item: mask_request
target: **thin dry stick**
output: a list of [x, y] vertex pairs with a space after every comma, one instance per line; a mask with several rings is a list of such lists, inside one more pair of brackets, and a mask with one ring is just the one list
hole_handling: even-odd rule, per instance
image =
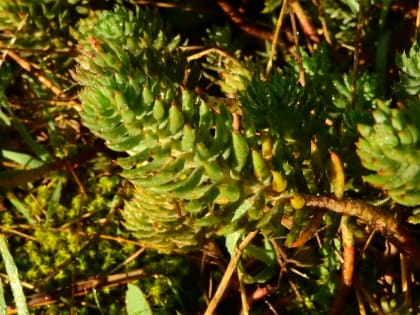
[[244, 315], [249, 315], [249, 305], [247, 300], [247, 296], [243, 280], [243, 274], [240, 269], [240, 268], [237, 267], [237, 272], [239, 284], [240, 293], [242, 306], [241, 314]]
[[[7, 229], [7, 233], [12, 234], [18, 235], [19, 236], [23, 238], [25, 238], [29, 240], [36, 241], [36, 238], [28, 234], [26, 234], [15, 229]], [[6, 231], [2, 231], [3, 233]]]
[[71, 167], [67, 169], [71, 172], [70, 173], [78, 186], [80, 191], [83, 196], [87, 198], [88, 196], [85, 188], [81, 181], [77, 175], [73, 168], [72, 169]]
[[72, 106], [78, 111], [82, 110], [81, 109], [81, 105], [76, 101], [77, 96], [73, 96], [69, 97], [61, 97], [53, 99], [44, 98], [40, 98], [18, 97], [11, 97], [9, 98], [10, 102], [11, 103], [15, 106], [19, 106], [23, 107], [23, 104], [30, 105], [47, 104], [53, 106]]
[[355, 285], [359, 291], [363, 296], [373, 310], [374, 314], [381, 315], [386, 315], [382, 310], [381, 308], [375, 300], [357, 277], [355, 277], [354, 282]]
[[272, 42], [272, 45], [268, 62], [267, 61], [266, 73], [266, 77], [269, 77], [268, 76], [271, 71], [274, 57], [277, 46], [278, 41], [281, 28], [283, 22], [284, 16], [287, 6], [287, 0], [284, 0], [277, 20], [276, 27], [274, 35]]
[[269, 309], [272, 313], [274, 315], [279, 315], [279, 314], [273, 306], [274, 305], [272, 305], [266, 300], [264, 300], [264, 301]]
[[127, 258], [121, 263], [119, 264], [110, 271], [109, 274], [112, 274], [116, 272], [122, 268], [126, 265], [133, 261], [139, 256], [147, 249], [143, 247], [142, 247], [133, 254], [131, 255]]
[[415, 39], [417, 39], [419, 34], [420, 26], [420, 0], [419, 0], [418, 4], [417, 13], [416, 21], [415, 34]]
[[332, 45], [332, 41], [330, 32], [328, 28], [327, 22], [325, 16], [325, 10], [324, 5], [325, 5], [324, 1], [321, 1], [318, 5], [318, 18], [321, 24], [322, 32], [323, 36], [329, 45]]
[[57, 96], [61, 95], [62, 93], [61, 89], [50, 80], [39, 72], [40, 68], [34, 64], [25, 60], [25, 59], [21, 57], [13, 51], [8, 51], [8, 56], [12, 59], [22, 68], [26, 71], [33, 74], [38, 81], [50, 90]]
[[365, 253], [370, 244], [372, 240], [374, 235], [375, 235], [377, 231], [376, 230], [372, 230], [369, 235], [367, 239], [368, 240], [366, 240], [361, 252], [362, 254]]
[[222, 50], [223, 49], [215, 48], [209, 48], [207, 49], [206, 49], [194, 54], [187, 57], [187, 61], [190, 62], [194, 60], [196, 60], [213, 53], [218, 54], [223, 57], [230, 60], [235, 61], [237, 60], [227, 52]]
[[[6, 48], [10, 48], [16, 41], [17, 37], [17, 33], [23, 28], [26, 23], [27, 19], [29, 15], [27, 14], [25, 14], [25, 15], [21, 21], [18, 26], [15, 34], [11, 40], [10, 39], [9, 46]], [[4, 50], [2, 56], [0, 60], [0, 68], [2, 65], [4, 61], [5, 63], [6, 58], [9, 53], [9, 50]]]
[[276, 257], [277, 262], [280, 267], [279, 275], [277, 281], [277, 287], [281, 286], [280, 285], [280, 283], [284, 274], [287, 270], [287, 257], [286, 255], [281, 248], [274, 239], [270, 239], [270, 243], [272, 244]]
[[357, 81], [357, 77], [359, 62], [361, 46], [362, 30], [362, 23], [364, 18], [363, 11], [364, 8], [363, 3], [364, 0], [359, 1], [359, 7], [358, 18], [356, 26], [356, 35], [354, 49], [353, 67], [351, 76], [352, 76], [351, 88], [350, 103], [350, 107], [353, 107], [355, 103], [356, 99]]
[[290, 7], [290, 16], [293, 34], [292, 34], [294, 42], [296, 53], [295, 60], [298, 65], [299, 69], [299, 77], [298, 81], [304, 88], [305, 84], [305, 73], [304, 68], [302, 64], [302, 59], [299, 47], [299, 40], [297, 34], [298, 33], [296, 24], [295, 13], [292, 7]]
[[35, 64], [27, 61], [14, 52], [15, 51], [7, 51], [7, 55], [12, 59], [23, 69], [34, 76], [38, 81], [40, 83], [50, 90], [55, 96], [59, 97], [63, 97], [68, 99], [67, 105], [72, 107], [80, 111], [80, 104], [72, 99], [67, 97], [67, 96], [61, 88], [49, 79], [42, 73], [45, 71]]
[[400, 259], [401, 279], [401, 289], [404, 294], [404, 300], [407, 306], [412, 304], [411, 284], [412, 284], [411, 278], [411, 274], [408, 261], [407, 262], [407, 257], [406, 257], [400, 253]]
[[368, 314], [366, 312], [365, 306], [364, 306], [362, 297], [359, 289], [355, 286], [354, 289], [357, 301], [359, 311], [359, 315], [364, 315]]
[[300, 302], [304, 302], [304, 299], [298, 288], [298, 287], [295, 283], [295, 282], [289, 279], [288, 282], [291, 288], [295, 295], [295, 298]]
[[232, 256], [224, 274], [220, 283], [204, 314], [205, 315], [213, 315], [215, 310], [221, 299], [226, 289], [230, 279], [231, 278], [243, 251], [250, 243], [253, 239], [258, 233], [258, 231], [254, 231], [249, 233], [246, 237], [235, 250], [234, 254]]
[[316, 43], [320, 43], [320, 39], [318, 35], [316, 30], [312, 24], [309, 18], [306, 14], [299, 2], [299, 1], [295, 0], [290, 3], [290, 6], [292, 10], [296, 16], [298, 20], [303, 32], [309, 37], [309, 39]]
[[[22, 281], [21, 280], [22, 287], [26, 289], [33, 290], [37, 289], [36, 288], [35, 285], [32, 284], [28, 282]], [[0, 273], [0, 282], [2, 278], [3, 280], [3, 284], [11, 283], [10, 282], [9, 277], [8, 275], [4, 273]]]

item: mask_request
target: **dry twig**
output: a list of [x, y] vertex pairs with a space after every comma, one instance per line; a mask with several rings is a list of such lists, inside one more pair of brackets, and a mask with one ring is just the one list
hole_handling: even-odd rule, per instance
[[250, 244], [253, 239], [258, 233], [258, 231], [253, 231], [248, 234], [245, 238], [239, 245], [232, 256], [220, 283], [204, 314], [205, 315], [213, 315], [215, 310], [221, 299], [228, 285], [229, 281], [233, 274], [236, 269], [237, 264], [241, 256], [244, 249]]

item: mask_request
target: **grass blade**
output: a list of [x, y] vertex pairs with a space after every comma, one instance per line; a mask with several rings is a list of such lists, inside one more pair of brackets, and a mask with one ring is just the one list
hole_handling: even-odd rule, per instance
[[44, 163], [28, 154], [24, 153], [6, 150], [1, 150], [1, 155], [6, 159], [10, 160], [26, 167], [33, 168], [39, 167], [43, 165]]
[[25, 142], [30, 148], [38, 157], [40, 159], [45, 162], [51, 161], [52, 159], [50, 153], [40, 144], [35, 140], [32, 137], [26, 128], [18, 119], [14, 114], [7, 103], [7, 101], [5, 104], [8, 111], [11, 116], [12, 122], [14, 126], [22, 138]]
[[32, 225], [36, 223], [36, 219], [35, 218], [27, 207], [17, 198], [16, 197], [12, 192], [8, 192], [6, 196], [14, 207], [23, 215], [28, 222], [28, 223]]
[[19, 279], [18, 271], [13, 258], [8, 248], [6, 239], [4, 235], [0, 235], [0, 253], [2, 257], [4, 262], [7, 275], [9, 279], [12, 292], [15, 302], [17, 310], [17, 315], [29, 315], [29, 313], [27, 305], [26, 298], [24, 294], [22, 286]]
[[56, 186], [55, 187], [53, 192], [48, 203], [47, 210], [47, 214], [46, 225], [49, 225], [49, 221], [54, 214], [61, 198], [62, 190], [62, 181], [59, 179]]
[[4, 295], [4, 289], [3, 284], [0, 278], [0, 315], [5, 315], [7, 310], [7, 306]]

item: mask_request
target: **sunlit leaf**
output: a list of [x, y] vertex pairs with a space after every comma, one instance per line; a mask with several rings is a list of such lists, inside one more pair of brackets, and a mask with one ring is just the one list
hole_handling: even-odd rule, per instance
[[153, 314], [149, 304], [147, 301], [145, 296], [142, 290], [137, 286], [129, 283], [128, 285], [127, 283], [126, 300], [127, 315], [151, 315]]

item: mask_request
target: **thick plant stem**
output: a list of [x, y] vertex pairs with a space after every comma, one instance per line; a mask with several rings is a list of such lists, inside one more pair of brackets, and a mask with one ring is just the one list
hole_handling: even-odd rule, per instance
[[387, 237], [405, 254], [411, 258], [415, 265], [420, 267], [420, 246], [417, 245], [415, 237], [405, 229], [393, 215], [385, 212], [380, 208], [361, 202], [363, 201], [345, 199], [341, 200], [337, 200], [333, 198], [324, 196], [312, 196], [306, 195], [305, 198], [306, 205], [310, 207], [321, 208], [348, 216], [355, 216], [373, 227]]

